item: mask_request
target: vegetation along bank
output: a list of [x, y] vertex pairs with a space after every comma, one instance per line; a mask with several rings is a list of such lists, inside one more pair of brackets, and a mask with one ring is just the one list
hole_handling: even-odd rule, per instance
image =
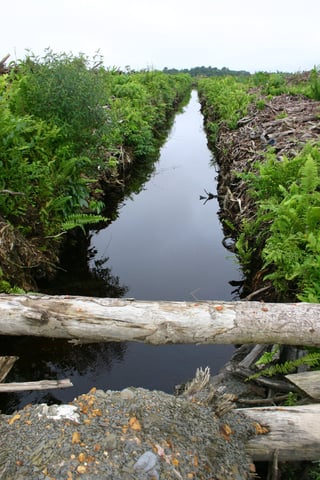
[[311, 73], [291, 75], [257, 73], [249, 79], [240, 78], [204, 79], [199, 81], [199, 89], [209, 141], [216, 154], [220, 169], [219, 180], [219, 198], [226, 237], [225, 244], [236, 251], [246, 276], [243, 296], [284, 301], [296, 300], [320, 302], [320, 262], [319, 251], [320, 195], [319, 191], [320, 145], [319, 141], [320, 127], [320, 81], [318, 72], [315, 68]]
[[[10, 292], [37, 290], [37, 280], [54, 274], [59, 261], [59, 252], [67, 231], [99, 222], [105, 222], [114, 210], [114, 205], [107, 204], [106, 199], [111, 191], [118, 199], [124, 196], [130, 182], [130, 173], [136, 164], [143, 163], [147, 172], [151, 170], [163, 138], [175, 112], [191, 90], [191, 78], [188, 74], [166, 75], [160, 72], [121, 72], [115, 69], [105, 70], [100, 58], [89, 59], [83, 56], [57, 55], [48, 50], [42, 59], [31, 55], [26, 60], [14, 65], [0, 77], [0, 222], [1, 234], [0, 257], [1, 261], [0, 282], [0, 291]], [[138, 187], [131, 185], [131, 191]]]
[[[258, 73], [250, 77], [203, 78], [197, 83], [209, 142], [219, 163], [219, 180], [218, 191], [220, 207], [220, 216], [224, 226], [226, 247], [236, 252], [244, 273], [244, 280], [239, 293], [243, 299], [279, 302], [301, 301], [319, 303], [320, 297], [320, 84], [319, 71], [315, 68], [310, 72], [289, 75]], [[221, 383], [232, 393], [238, 390], [233, 386], [229, 387], [228, 378], [233, 382], [240, 377], [247, 381], [251, 379], [251, 388], [262, 388], [262, 397], [256, 389], [250, 405], [262, 405], [269, 401], [297, 405], [315, 400], [301, 396], [301, 390], [284, 383], [284, 375], [296, 371], [320, 369], [320, 348], [289, 347], [277, 344], [272, 347], [258, 344], [241, 355], [241, 347], [237, 353], [231, 368], [227, 368], [222, 376]], [[319, 464], [279, 464], [275, 456], [268, 468], [268, 478], [299, 478], [314, 479], [319, 478]], [[317, 381], [313, 380], [311, 387], [315, 386]]]

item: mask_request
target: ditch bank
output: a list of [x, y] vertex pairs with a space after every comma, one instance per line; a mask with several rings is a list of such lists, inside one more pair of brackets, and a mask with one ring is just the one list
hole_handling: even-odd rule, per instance
[[[266, 154], [269, 150], [274, 151], [280, 163], [284, 157], [290, 159], [296, 156], [303, 148], [306, 143], [319, 141], [320, 135], [319, 117], [320, 113], [320, 102], [312, 100], [301, 95], [291, 95], [283, 94], [269, 99], [261, 95], [260, 104], [263, 104], [263, 109], [257, 109], [257, 102], [249, 106], [247, 116], [239, 120], [237, 129], [231, 130], [223, 124], [220, 125], [215, 145], [211, 146], [215, 153], [219, 167], [218, 194], [220, 209], [219, 214], [223, 224], [225, 236], [224, 245], [232, 251], [236, 251], [235, 244], [243, 222], [251, 220], [255, 217], [256, 205], [249, 193], [246, 181], [239, 175], [251, 172], [256, 172], [256, 162], [263, 162]], [[241, 296], [249, 300], [286, 301], [278, 297], [270, 282], [263, 280], [267, 272], [263, 270], [261, 258], [258, 253], [250, 267], [251, 273], [245, 278]], [[206, 117], [206, 123], [214, 120]], [[232, 228], [228, 227], [232, 223]]]
[[0, 435], [5, 440], [0, 447], [0, 479], [13, 480], [28, 478], [53, 480], [96, 479], [106, 478], [115, 480], [152, 479], [198, 479], [239, 480], [249, 479], [255, 468], [245, 449], [247, 441], [258, 433], [260, 426], [238, 413], [230, 412], [226, 402], [222, 405], [211, 388], [204, 385], [206, 378], [200, 375], [179, 397], [158, 391], [150, 391], [139, 388], [130, 388], [120, 391], [105, 391], [93, 389], [87, 394], [82, 395], [66, 406], [30, 405], [11, 415], [0, 415]]
[[[78, 228], [68, 231], [63, 231], [50, 237], [46, 236], [39, 220], [39, 213], [35, 206], [33, 211], [29, 210], [27, 215], [20, 217], [19, 225], [6, 219], [0, 215], [0, 261], [1, 265], [0, 278], [0, 291], [8, 293], [18, 293], [31, 291], [35, 292], [42, 291], [42, 287], [58, 276], [61, 270], [60, 263], [67, 251], [75, 245], [88, 241], [88, 236]], [[152, 173], [164, 137], [168, 132], [173, 120], [173, 114], [162, 133], [161, 138], [155, 139], [155, 153], [146, 157], [135, 155], [131, 148], [119, 145], [118, 154], [106, 152], [105, 166], [98, 172], [96, 181], [91, 184], [91, 200], [102, 202], [104, 206], [101, 214], [108, 219], [95, 228], [103, 228], [118, 216], [118, 210], [125, 198], [133, 192], [137, 192]], [[109, 167], [108, 163], [111, 156], [118, 162], [116, 167]], [[17, 195], [21, 193], [1, 190], [0, 194]], [[21, 233], [22, 228], [29, 228], [30, 233], [26, 235]]]
[[[231, 130], [221, 122], [219, 127], [215, 144], [210, 146], [214, 152], [219, 166], [218, 189], [218, 197], [220, 209], [219, 215], [224, 227], [224, 246], [237, 254], [236, 243], [244, 223], [256, 218], [257, 206], [249, 191], [245, 178], [245, 174], [258, 172], [255, 164], [264, 162], [269, 151], [274, 153], [280, 163], [284, 158], [291, 159], [297, 156], [308, 142], [313, 143], [320, 142], [320, 102], [312, 100], [301, 95], [290, 95], [284, 94], [270, 98], [261, 95], [257, 89], [255, 93], [259, 101], [249, 106], [247, 115], [239, 120], [237, 129]], [[220, 375], [213, 379], [214, 384], [222, 386], [226, 391], [238, 395], [237, 401], [238, 407], [277, 404], [290, 401], [290, 396], [294, 396], [296, 405], [310, 403], [310, 399], [300, 395], [301, 391], [283, 382], [284, 376], [276, 375], [271, 378], [262, 375], [253, 381], [245, 382], [252, 373], [258, 369], [255, 363], [267, 349], [263, 344], [254, 346], [244, 346], [238, 349], [233, 358]], [[261, 252], [257, 251], [241, 286], [241, 296], [244, 300], [277, 301], [293, 301], [277, 293], [270, 280], [266, 280], [265, 276], [269, 273], [263, 266]], [[283, 363], [297, 360], [306, 353], [303, 349], [283, 345], [279, 347], [278, 354], [273, 357], [273, 363]], [[312, 466], [290, 463], [290, 474], [296, 474], [296, 478], [310, 478], [307, 472]], [[274, 473], [274, 467], [278, 468], [278, 461], [265, 468], [273, 478], [278, 478], [279, 471], [284, 472], [287, 467], [283, 464], [279, 465], [278, 474]], [[213, 118], [205, 117], [206, 125], [216, 120]], [[204, 113], [210, 109], [202, 108]], [[264, 107], [259, 109], [256, 104]], [[243, 383], [239, 381], [241, 376]]]

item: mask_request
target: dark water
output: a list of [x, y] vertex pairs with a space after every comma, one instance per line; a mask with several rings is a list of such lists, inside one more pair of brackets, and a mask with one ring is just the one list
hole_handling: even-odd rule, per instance
[[218, 203], [215, 199], [209, 201], [204, 205], [199, 199], [199, 195], [205, 195], [204, 190], [216, 194], [216, 172], [212, 156], [208, 149], [197, 94], [193, 92], [190, 102], [182, 114], [178, 114], [168, 139], [161, 151], [160, 159], [155, 172], [143, 191], [134, 196], [124, 205], [116, 222], [94, 236], [93, 243], [101, 257], [109, 257], [113, 274], [119, 276], [120, 282], [130, 288], [126, 296], [148, 300], [185, 300], [204, 299], [230, 300], [232, 288], [227, 281], [239, 279], [238, 268], [234, 260], [222, 245], [221, 241], [223, 236], [220, 223], [217, 215]]
[[[98, 252], [90, 261], [92, 268], [97, 261], [107, 259], [108, 275], [116, 279], [121, 287], [113, 288], [128, 297], [149, 300], [228, 300], [235, 298], [228, 281], [241, 279], [241, 275], [234, 258], [221, 244], [223, 233], [217, 216], [218, 204], [214, 198], [205, 204], [198, 198], [205, 190], [216, 193], [216, 172], [214, 160], [207, 146], [197, 94], [193, 92], [190, 102], [183, 112], [177, 115], [169, 137], [163, 148], [154, 173], [141, 192], [127, 199], [121, 209], [119, 218], [104, 230], [92, 235], [91, 249]], [[71, 389], [20, 393], [0, 396], [0, 407], [9, 411], [30, 402], [66, 402], [94, 387], [105, 389], [120, 389], [130, 385], [172, 392], [175, 386], [193, 376], [197, 367], [210, 367], [213, 374], [218, 371], [229, 358], [233, 349], [231, 346], [203, 345], [150, 346], [136, 343], [112, 343], [72, 347], [67, 342], [58, 340], [4, 338], [0, 343], [1, 354], [16, 354], [21, 356], [6, 381], [26, 381], [69, 377], [75, 386]], [[73, 273], [73, 281], [77, 281], [79, 274]], [[85, 280], [81, 279], [82, 289]]]

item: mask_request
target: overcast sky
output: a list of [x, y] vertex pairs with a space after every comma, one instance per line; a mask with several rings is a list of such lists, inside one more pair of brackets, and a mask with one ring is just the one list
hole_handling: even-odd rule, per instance
[[1, 3], [0, 58], [10, 52], [11, 60], [22, 58], [28, 48], [40, 56], [48, 46], [55, 52], [71, 52], [76, 55], [81, 52], [91, 57], [99, 50], [104, 59], [106, 66], [123, 68], [127, 65], [134, 69], [174, 67], [179, 69], [197, 66], [227, 67], [231, 69], [243, 69], [251, 71], [296, 71], [308, 70], [320, 64], [320, 0], [314, 0], [218, 0], [18, 0], [8, 0]]

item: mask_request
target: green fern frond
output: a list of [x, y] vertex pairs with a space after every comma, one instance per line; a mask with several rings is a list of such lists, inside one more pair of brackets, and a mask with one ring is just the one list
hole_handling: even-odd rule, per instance
[[267, 376], [271, 377], [277, 374], [284, 375], [294, 371], [297, 368], [303, 365], [306, 365], [310, 367], [315, 367], [320, 365], [320, 352], [316, 352], [314, 353], [310, 353], [296, 360], [291, 361], [287, 361], [281, 364], [276, 364], [262, 370], [252, 375], [246, 379], [247, 381], [256, 379], [262, 376]]
[[276, 344], [274, 348], [270, 352], [268, 351], [263, 354], [255, 363], [255, 365], [264, 365], [270, 363], [274, 360], [280, 349], [280, 345], [278, 344]]
[[320, 206], [310, 206], [306, 213], [306, 225], [308, 229], [312, 230], [316, 230], [318, 227], [320, 223]]
[[305, 163], [301, 168], [300, 172], [301, 176], [301, 184], [303, 188], [303, 193], [311, 193], [315, 191], [319, 183], [318, 169], [317, 164], [314, 158], [308, 153]]
[[84, 226], [105, 221], [107, 221], [107, 218], [100, 215], [98, 215], [78, 213], [79, 214], [74, 214], [70, 215], [66, 218], [62, 224], [62, 228], [66, 231], [70, 230], [74, 228], [79, 227], [84, 231]]

